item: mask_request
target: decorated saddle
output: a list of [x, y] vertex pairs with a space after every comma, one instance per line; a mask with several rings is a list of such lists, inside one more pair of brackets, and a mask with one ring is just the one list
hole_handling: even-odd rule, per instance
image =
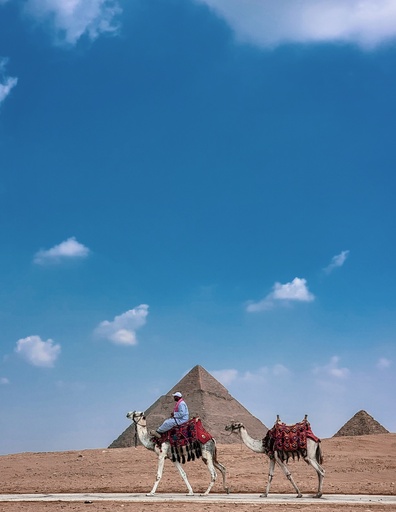
[[274, 458], [275, 452], [276, 452], [280, 459], [287, 462], [290, 457], [296, 458], [306, 457], [307, 453], [307, 438], [310, 438], [316, 442], [320, 442], [320, 439], [313, 434], [310, 424], [306, 418], [302, 422], [292, 425], [288, 425], [279, 421], [276, 422], [273, 428], [269, 430], [263, 440], [263, 445], [265, 452], [270, 458]]
[[177, 461], [185, 464], [187, 455], [187, 461], [193, 461], [197, 458], [201, 457], [202, 453], [201, 449], [201, 445], [207, 443], [212, 437], [210, 433], [205, 430], [199, 417], [195, 417], [181, 425], [173, 427], [172, 429], [162, 434], [160, 438], [153, 437], [152, 440], [160, 447], [163, 442], [169, 442], [171, 446], [171, 456], [173, 462]]

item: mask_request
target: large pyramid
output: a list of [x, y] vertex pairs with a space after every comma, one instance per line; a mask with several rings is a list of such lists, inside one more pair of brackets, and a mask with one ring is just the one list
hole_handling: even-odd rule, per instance
[[354, 415], [333, 437], [342, 436], [357, 436], [362, 435], [381, 434], [390, 433], [386, 429], [364, 410], [361, 410]]
[[[234, 420], [243, 422], [252, 437], [259, 439], [264, 437], [268, 429], [260, 420], [252, 415], [246, 408], [230, 395], [226, 388], [201, 366], [197, 365], [170, 390], [167, 394], [162, 396], [145, 411], [148, 429], [154, 429], [161, 424], [164, 419], [170, 416], [174, 405], [172, 394], [177, 391], [181, 392], [189, 408], [190, 417], [199, 416], [204, 426], [216, 439], [219, 444], [230, 444], [240, 442], [239, 436], [227, 434], [224, 426]], [[128, 447], [133, 445], [135, 430], [134, 425], [130, 425], [108, 448]]]

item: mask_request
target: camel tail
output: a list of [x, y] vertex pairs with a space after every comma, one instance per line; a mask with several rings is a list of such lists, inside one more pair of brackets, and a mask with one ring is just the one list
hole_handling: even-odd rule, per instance
[[323, 462], [323, 454], [321, 448], [321, 446], [320, 441], [317, 446], [316, 455], [316, 460], [321, 466]]

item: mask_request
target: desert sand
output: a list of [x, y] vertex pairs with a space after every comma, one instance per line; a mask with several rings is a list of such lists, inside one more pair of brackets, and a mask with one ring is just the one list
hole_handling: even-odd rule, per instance
[[[25, 453], [0, 456], [1, 494], [20, 493], [86, 493], [90, 492], [147, 493], [152, 487], [156, 473], [157, 459], [154, 453], [139, 447], [40, 453]], [[376, 435], [339, 437], [321, 440], [326, 474], [323, 487], [324, 494], [367, 494], [396, 495], [396, 434], [380, 434]], [[252, 512], [263, 510], [274, 512], [288, 511], [329, 512], [336, 508], [320, 500], [315, 505], [305, 504], [301, 497], [301, 504], [275, 505], [266, 503], [264, 498], [261, 504], [200, 504], [197, 496], [197, 502], [185, 504], [106, 502], [95, 503], [65, 502], [40, 503], [36, 502], [0, 502], [0, 512], [78, 512], [90, 510], [97, 512], [121, 511], [126, 512], [158, 511], [173, 512], [187, 510], [191, 512], [229, 511]], [[218, 443], [218, 458], [226, 466], [231, 493], [262, 493], [267, 482], [268, 459], [263, 455], [254, 453], [241, 443], [232, 445]], [[313, 469], [301, 461], [289, 461], [289, 467], [303, 494], [308, 496], [317, 491], [317, 476]], [[157, 493], [185, 494], [186, 490], [183, 482], [171, 462], [166, 461], [164, 474]], [[184, 465], [195, 494], [203, 493], [209, 482], [209, 474], [202, 461], [198, 460]], [[373, 503], [369, 506], [361, 504], [337, 506], [337, 510], [344, 512], [390, 512], [393, 506]], [[277, 467], [270, 493], [293, 493], [293, 487]], [[217, 494], [223, 492], [220, 475], [212, 491]]]

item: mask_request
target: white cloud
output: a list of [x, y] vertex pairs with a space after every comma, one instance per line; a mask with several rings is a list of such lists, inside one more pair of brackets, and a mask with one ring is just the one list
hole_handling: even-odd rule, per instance
[[285, 377], [291, 373], [289, 369], [282, 364], [276, 364], [271, 367], [264, 366], [254, 371], [249, 371], [241, 372], [236, 369], [231, 369], [215, 370], [210, 372], [214, 377], [226, 387], [232, 385], [237, 387], [242, 385], [255, 386], [266, 383], [273, 378], [280, 377]]
[[272, 372], [275, 377], [282, 377], [290, 374], [290, 373], [289, 369], [285, 366], [281, 364], [277, 364], [273, 367]]
[[113, 321], [102, 321], [95, 330], [95, 335], [108, 340], [117, 345], [136, 345], [137, 343], [136, 330], [145, 325], [149, 306], [144, 304], [143, 304], [120, 315], [115, 317]]
[[323, 366], [316, 366], [313, 371], [314, 374], [323, 377], [329, 377], [337, 379], [344, 379], [348, 378], [350, 374], [350, 370], [345, 367], [340, 367], [339, 364], [340, 358], [337, 356], [333, 356], [328, 364]]
[[350, 250], [344, 250], [339, 254], [333, 257], [330, 264], [326, 267], [325, 267], [324, 271], [328, 274], [330, 273], [336, 268], [343, 266], [346, 260], [349, 255]]
[[39, 336], [30, 336], [26, 338], [18, 340], [16, 345], [15, 352], [32, 365], [40, 367], [53, 367], [55, 362], [59, 356], [61, 351], [61, 347], [59, 344], [55, 344], [51, 338], [44, 342]]
[[274, 290], [272, 294], [274, 300], [285, 300], [308, 301], [312, 301], [314, 297], [308, 290], [306, 284], [306, 279], [301, 279], [296, 277], [291, 283], [287, 283], [283, 285], [279, 283], [275, 283]]
[[365, 49], [372, 48], [396, 38], [396, 0], [250, 0], [196, 0], [207, 5], [230, 25], [234, 31], [237, 39], [263, 47], [274, 47], [285, 43], [338, 42], [355, 44]]
[[0, 378], [0, 385], [6, 385], [10, 383], [9, 379], [5, 377], [1, 377], [3, 378]]
[[25, 7], [26, 12], [34, 18], [40, 21], [50, 22], [53, 26], [57, 42], [73, 45], [84, 35], [88, 36], [91, 40], [95, 40], [100, 34], [107, 33], [115, 33], [119, 29], [115, 18], [122, 12], [118, 0], [27, 0]]
[[0, 104], [5, 100], [10, 93], [13, 88], [17, 85], [18, 79], [14, 77], [7, 76], [5, 73], [5, 69], [8, 62], [8, 59], [0, 57]]
[[[299, 375], [297, 381], [291, 372], [285, 365], [278, 363], [242, 371], [235, 369], [226, 369], [209, 372], [223, 384], [236, 399], [254, 415], [260, 418], [266, 425], [275, 420], [277, 412], [293, 421], [293, 417], [286, 416], [286, 412], [292, 415], [291, 407], [301, 408], [301, 388], [306, 388], [301, 382], [305, 376]], [[237, 416], [229, 420], [241, 420]], [[298, 418], [302, 412], [299, 410]], [[299, 396], [296, 400], [295, 395]]]
[[384, 357], [379, 359], [376, 365], [377, 368], [383, 370], [381, 369], [386, 369], [390, 367], [392, 363], [392, 361]]
[[314, 296], [308, 289], [306, 279], [296, 277], [292, 280], [294, 281], [284, 284], [276, 282], [273, 287], [273, 291], [264, 298], [258, 302], [249, 302], [246, 308], [247, 312], [258, 312], [270, 309], [277, 303], [286, 303], [291, 301], [300, 302], [310, 302], [314, 300]]
[[210, 372], [214, 377], [226, 387], [228, 386], [238, 378], [238, 370], [232, 369], [227, 369], [223, 370], [216, 370], [212, 372]]
[[34, 263], [42, 265], [49, 264], [60, 263], [67, 260], [83, 258], [87, 257], [90, 253], [89, 249], [82, 244], [76, 241], [75, 237], [72, 237], [48, 250], [41, 250], [36, 253], [34, 257]]

